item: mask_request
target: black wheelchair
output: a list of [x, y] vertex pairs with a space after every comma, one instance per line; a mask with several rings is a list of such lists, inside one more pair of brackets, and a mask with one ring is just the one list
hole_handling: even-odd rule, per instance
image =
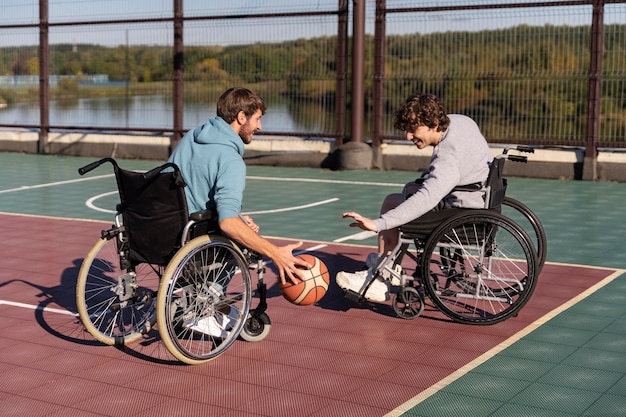
[[[509, 150], [514, 149], [521, 152], [534, 152], [533, 148], [524, 146], [506, 147], [493, 161], [486, 183], [456, 187], [454, 191], [481, 192], [485, 202], [484, 209], [470, 209], [450, 208], [437, 213], [430, 213], [399, 228], [399, 241], [389, 254], [379, 258], [361, 291], [344, 290], [344, 296], [361, 304], [366, 298], [367, 291], [376, 278], [385, 280], [394, 293], [392, 307], [398, 316], [405, 319], [414, 319], [424, 311], [425, 296], [442, 312], [456, 322], [479, 325], [495, 324], [517, 314], [530, 298], [536, 286], [538, 277], [546, 258], [547, 242], [545, 231], [535, 213], [520, 202], [506, 196], [507, 181], [503, 176], [504, 161], [527, 162], [527, 156], [509, 154]], [[423, 177], [405, 186], [404, 196], [422, 182]], [[528, 232], [513, 219], [514, 215], [526, 221]]]
[[[113, 164], [120, 199], [112, 227], [102, 231], [99, 239], [84, 259], [77, 278], [76, 299], [79, 316], [87, 331], [97, 340], [107, 345], [124, 345], [142, 338], [156, 323], [161, 339], [170, 353], [179, 360], [188, 364], [198, 364], [214, 359], [227, 349], [239, 338], [252, 342], [264, 339], [272, 326], [266, 311], [266, 286], [263, 281], [264, 265], [261, 256], [238, 245], [220, 232], [214, 213], [205, 211], [189, 215], [184, 191], [185, 183], [177, 166], [169, 162], [144, 173], [121, 169], [113, 158], [104, 158], [79, 169], [79, 174], [83, 175], [105, 163]], [[258, 278], [256, 289], [252, 286], [250, 270], [256, 270]], [[259, 300], [255, 309], [251, 308], [253, 296]]]

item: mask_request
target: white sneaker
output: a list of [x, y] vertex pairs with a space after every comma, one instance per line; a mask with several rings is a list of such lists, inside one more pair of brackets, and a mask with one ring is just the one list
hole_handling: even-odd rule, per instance
[[[370, 270], [365, 270], [353, 273], [339, 272], [336, 276], [336, 283], [342, 288], [346, 290], [351, 290], [360, 294], [364, 289], [371, 273]], [[386, 283], [376, 278], [371, 284], [366, 293], [365, 298], [372, 301], [383, 302], [389, 299], [389, 289]]]
[[184, 326], [190, 329], [216, 337], [224, 339], [228, 336], [228, 331], [232, 329], [233, 324], [236, 323], [239, 313], [237, 309], [231, 306], [228, 314], [218, 312], [214, 315], [213, 315], [199, 319], [194, 319], [188, 323], [184, 323]]

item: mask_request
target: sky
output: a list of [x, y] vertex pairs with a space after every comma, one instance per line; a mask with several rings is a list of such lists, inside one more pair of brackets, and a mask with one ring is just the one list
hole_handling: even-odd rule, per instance
[[[388, 15], [387, 34], [394, 34], [445, 32], [450, 30], [477, 31], [487, 29], [498, 29], [520, 25], [542, 26], [549, 24], [556, 26], [565, 25], [577, 26], [591, 24], [591, 5], [580, 6], [472, 11], [392, 14]], [[185, 23], [185, 45], [224, 45], [261, 42], [280, 42], [285, 40], [332, 35], [336, 33], [336, 16], [323, 16], [292, 19], [269, 18], [263, 19], [213, 20], [210, 25], [205, 21], [189, 21]], [[173, 0], [49, 0], [49, 22], [56, 23], [75, 21], [87, 21], [170, 17], [173, 13]], [[167, 23], [144, 24], [112, 26], [108, 25], [90, 26], [59, 26], [50, 28], [49, 43], [98, 43], [110, 46], [129, 44], [151, 44], [170, 45], [173, 37], [172, 25]], [[338, 0], [183, 0], [184, 16], [246, 15], [262, 13], [318, 11], [335, 10]], [[39, 9], [39, 0], [3, 0], [0, 4], [0, 25], [33, 24], [38, 23]], [[423, 0], [419, 2], [412, 0], [387, 0], [387, 7], [394, 8], [421, 6], [440, 6], [493, 3], [502, 4], [520, 2], [513, 0]], [[0, 29], [0, 46], [33, 45], [38, 43], [38, 28]], [[605, 23], [626, 23], [626, 4], [612, 4], [605, 7]], [[366, 32], [374, 33], [374, 0], [366, 0]], [[353, 2], [348, 0], [351, 9]]]

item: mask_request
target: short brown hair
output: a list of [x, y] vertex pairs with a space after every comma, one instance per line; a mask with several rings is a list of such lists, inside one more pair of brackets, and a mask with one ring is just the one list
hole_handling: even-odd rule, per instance
[[407, 98], [394, 113], [394, 127], [402, 131], [407, 131], [414, 132], [420, 126], [426, 126], [430, 128], [437, 126], [437, 131], [445, 131], [449, 125], [450, 121], [445, 108], [436, 96], [432, 94], [427, 94], [417, 93]]
[[266, 108], [264, 101], [259, 95], [246, 88], [234, 87], [226, 90], [220, 97], [217, 102], [217, 115], [230, 124], [236, 119], [241, 110], [249, 119], [257, 110], [261, 110], [262, 114], [265, 114]]

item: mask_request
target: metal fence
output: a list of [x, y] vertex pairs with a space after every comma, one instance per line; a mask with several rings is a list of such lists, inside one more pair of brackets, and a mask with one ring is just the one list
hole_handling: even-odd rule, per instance
[[[38, 77], [38, 84], [0, 87], [0, 127], [38, 129], [42, 138], [41, 152], [45, 152], [45, 141], [50, 130], [140, 131], [173, 133], [174, 140], [212, 114], [217, 97], [228, 85], [245, 85], [262, 93], [271, 110], [264, 119], [265, 134], [335, 138], [337, 147], [348, 140], [371, 140], [374, 146], [399, 136], [392, 128], [391, 114], [396, 105], [417, 89], [438, 94], [451, 112], [460, 112], [477, 119], [490, 142], [513, 142], [539, 145], [585, 147], [592, 158], [599, 147], [626, 148], [626, 2], [606, 0], [478, 3], [474, 1], [417, 2], [405, 0], [323, 0], [297, 4], [284, 0], [233, 1], [207, 9], [204, 2], [194, 0], [79, 2], [72, 0], [26, 0], [0, 5], [0, 76]], [[98, 74], [107, 75], [109, 82], [91, 86], [85, 80]], [[357, 9], [365, 6], [364, 33], [359, 32]], [[356, 48], [363, 48], [363, 68], [354, 60]]]
[[[374, 41], [381, 44], [374, 46], [384, 58], [378, 73], [374, 72], [372, 79], [384, 80], [383, 102], [373, 103], [381, 116], [378, 127], [374, 125], [373, 136], [381, 140], [390, 138], [391, 124], [389, 112], [384, 110], [392, 103], [401, 101], [412, 90], [430, 91], [443, 97], [450, 111], [467, 114], [477, 120], [490, 142], [522, 142], [548, 146], [571, 146], [586, 147], [589, 155], [593, 155], [599, 147], [626, 148], [626, 107], [624, 81], [626, 73], [625, 34], [626, 8], [623, 2], [579, 1], [519, 2], [473, 5], [455, 3], [450, 5], [423, 5], [419, 7], [390, 5], [395, 2], [378, 0], [376, 12], [383, 27]], [[397, 33], [410, 25], [420, 29], [417, 35], [409, 37]]]

